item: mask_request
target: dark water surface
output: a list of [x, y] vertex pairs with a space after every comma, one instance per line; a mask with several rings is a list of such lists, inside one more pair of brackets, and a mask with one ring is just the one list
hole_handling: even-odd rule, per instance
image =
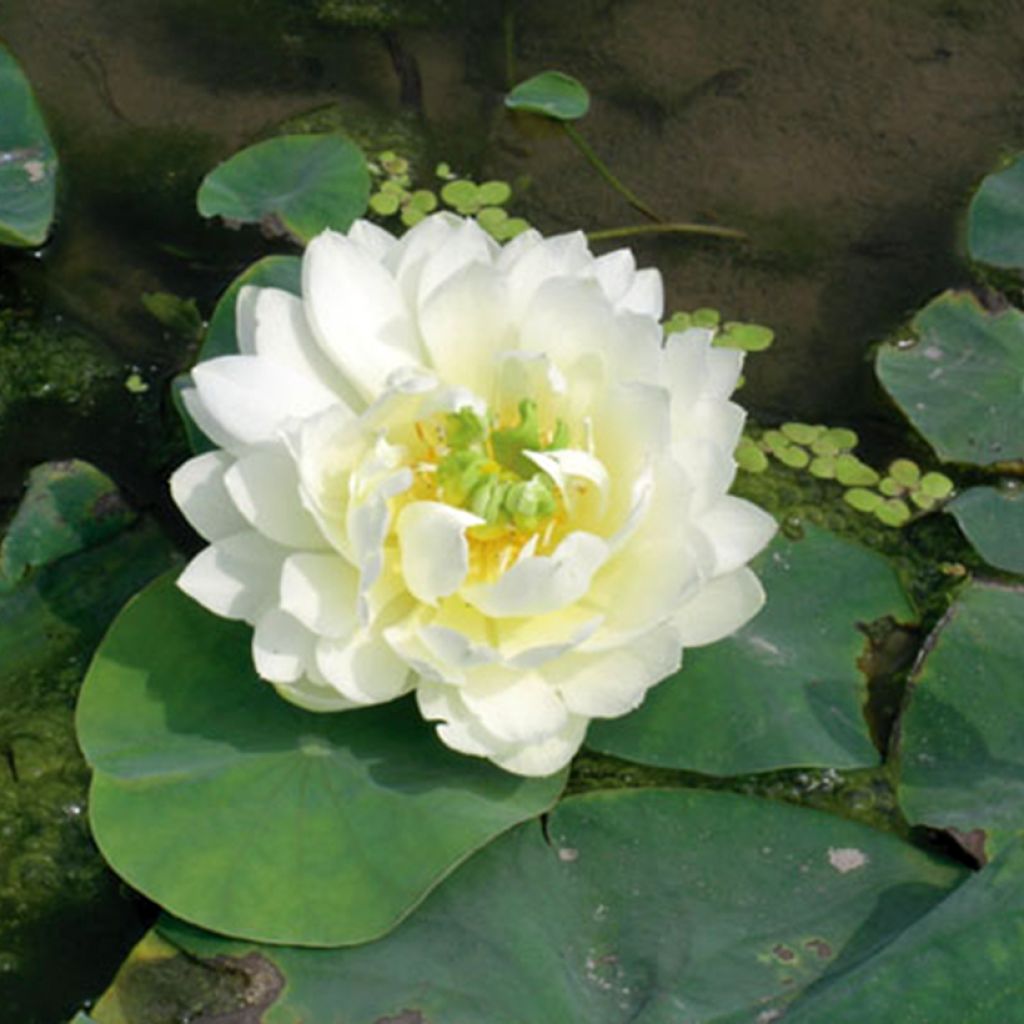
[[[334, 103], [353, 134], [414, 155], [425, 172], [443, 158], [460, 171], [508, 180], [518, 187], [513, 207], [545, 232], [636, 224], [637, 215], [590, 170], [560, 132], [515, 122], [500, 107], [508, 80], [551, 67], [569, 71], [590, 86], [595, 102], [581, 129], [622, 178], [668, 219], [714, 221], [746, 230], [751, 243], [646, 239], [633, 243], [641, 262], [663, 269], [670, 309], [713, 305], [728, 318], [763, 322], [777, 329], [776, 348], [751, 363], [743, 401], [763, 419], [787, 415], [856, 426], [879, 446], [901, 428], [880, 401], [866, 355], [870, 343], [892, 333], [934, 292], [967, 280], [958, 245], [963, 208], [974, 184], [1003, 154], [1024, 144], [1024, 0], [600, 0], [493, 2], [286, 0], [2, 0], [0, 36], [21, 61], [49, 118], [64, 165], [61, 210], [54, 241], [41, 255], [0, 252], [0, 306], [34, 311], [81, 334], [103, 400], [39, 401], [28, 417], [0, 421], [0, 513], [16, 501], [27, 469], [39, 461], [76, 455], [94, 461], [179, 539], [186, 535], [168, 507], [164, 480], [185, 449], [163, 395], [166, 379], [189, 365], [194, 346], [158, 325], [140, 305], [143, 292], [168, 291], [196, 298], [204, 315], [235, 272], [272, 247], [254, 231], [235, 233], [199, 220], [192, 197], [201, 175], [221, 158], [290, 117]], [[0, 1021], [51, 1024], [100, 991], [145, 920], [107, 877], [85, 901], [76, 893], [44, 920], [0, 925]], [[413, 16], [388, 32], [342, 23], [358, 14], [361, 24], [400, 8]], [[0, 890], [15, 858], [0, 834]], [[150, 385], [146, 394], [130, 395], [122, 381], [135, 371]], [[5, 949], [30, 934], [35, 963]]]

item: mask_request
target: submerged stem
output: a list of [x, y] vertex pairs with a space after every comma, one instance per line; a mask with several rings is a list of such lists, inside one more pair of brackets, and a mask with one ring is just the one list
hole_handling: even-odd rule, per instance
[[662, 223], [643, 224], [604, 229], [587, 232], [588, 241], [601, 241], [632, 237], [636, 235], [683, 234], [738, 240], [748, 239], [748, 234], [740, 230], [723, 226], [695, 223], [682, 222]]
[[632, 206], [639, 212], [653, 221], [659, 222], [663, 219], [619, 179], [596, 153], [569, 121], [562, 121], [562, 126], [568, 136], [595, 170]]

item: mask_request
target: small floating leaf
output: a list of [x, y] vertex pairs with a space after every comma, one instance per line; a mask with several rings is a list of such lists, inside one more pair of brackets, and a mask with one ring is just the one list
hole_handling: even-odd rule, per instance
[[876, 492], [865, 488], [853, 487], [844, 492], [843, 498], [852, 507], [860, 511], [870, 513], [880, 506], [884, 499]]
[[781, 429], [782, 433], [791, 440], [799, 444], [806, 446], [810, 445], [825, 433], [826, 428], [821, 425], [811, 425], [799, 422], [782, 423]]
[[890, 498], [873, 509], [873, 513], [877, 519], [886, 525], [894, 527], [899, 527], [906, 524], [911, 517], [911, 511], [905, 502], [898, 498]]
[[371, 196], [369, 202], [369, 206], [372, 211], [382, 216], [389, 216], [397, 212], [400, 204], [400, 197], [392, 192], [380, 191]]
[[462, 213], [475, 211], [480, 206], [479, 191], [478, 186], [472, 182], [464, 179], [460, 179], [446, 184], [441, 190], [441, 199], [447, 204]]
[[888, 472], [891, 477], [904, 487], [909, 488], [916, 486], [920, 479], [920, 470], [916, 463], [908, 459], [896, 459], [889, 465]]
[[505, 105], [508, 109], [527, 112], [561, 121], [574, 121], [584, 116], [589, 109], [590, 97], [586, 88], [577, 79], [558, 71], [547, 71], [532, 77], [515, 86], [505, 97]]
[[944, 474], [937, 472], [928, 472], [921, 478], [920, 485], [922, 492], [935, 499], [942, 499], [947, 497], [953, 492], [954, 486], [953, 481]]
[[491, 206], [499, 206], [508, 201], [512, 194], [510, 186], [505, 181], [488, 181], [480, 185], [478, 189], [478, 198], [481, 203]]
[[836, 474], [836, 459], [832, 456], [818, 456], [812, 459], [809, 468], [810, 473], [820, 479], [834, 479]]
[[836, 460], [836, 477], [839, 482], [847, 486], [871, 486], [877, 483], [880, 478], [878, 473], [872, 468], [851, 454], [842, 454]]
[[203, 217], [219, 216], [231, 223], [259, 223], [270, 233], [284, 233], [305, 244], [326, 227], [344, 232], [367, 208], [370, 191], [370, 177], [363, 154], [354, 143], [337, 133], [321, 134], [280, 136], [248, 147], [218, 166], [204, 178], [197, 196], [198, 210]]
[[739, 467], [748, 472], [758, 473], [763, 472], [768, 468], [768, 458], [758, 445], [748, 437], [742, 436], [735, 451], [734, 456]]
[[769, 328], [755, 324], [730, 322], [725, 325], [722, 331], [715, 339], [715, 344], [721, 347], [734, 348], [750, 352], [758, 352], [763, 351], [770, 347], [774, 339], [774, 332]]

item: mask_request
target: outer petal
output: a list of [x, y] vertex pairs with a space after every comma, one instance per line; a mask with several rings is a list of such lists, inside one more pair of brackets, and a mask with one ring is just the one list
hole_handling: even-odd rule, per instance
[[303, 293], [309, 322], [321, 347], [359, 393], [367, 400], [382, 392], [389, 373], [401, 367], [422, 365], [422, 355], [405, 301], [396, 281], [388, 271], [361, 247], [344, 236], [328, 230], [315, 237], [307, 248], [303, 262]]
[[247, 310], [246, 321], [251, 323], [253, 353], [291, 369], [305, 376], [315, 378], [345, 400], [346, 404], [358, 408], [361, 403], [357, 395], [320, 348], [308, 323], [303, 300], [283, 289], [247, 286], [241, 289], [236, 303], [240, 312], [237, 318], [242, 321], [241, 310]]
[[664, 310], [664, 294], [661, 274], [656, 269], [646, 268], [637, 272], [628, 290], [616, 305], [617, 309], [629, 311], [661, 320]]
[[729, 573], [745, 564], [769, 542], [778, 528], [773, 517], [751, 502], [732, 496], [724, 496], [693, 524], [710, 542], [714, 550], [715, 564], [713, 575], [718, 576]]
[[519, 561], [494, 583], [469, 585], [462, 588], [462, 594], [468, 602], [486, 615], [497, 618], [544, 614], [555, 611], [580, 599], [588, 590], [593, 576], [605, 561], [609, 552], [607, 544], [600, 537], [581, 531], [568, 534], [551, 556], [528, 557]]
[[295, 705], [311, 712], [323, 713], [349, 710], [359, 706], [354, 702], [349, 700], [328, 684], [319, 680], [305, 676], [293, 683], [275, 685], [275, 689], [282, 698]]
[[695, 647], [716, 642], [738, 630], [756, 615], [765, 602], [764, 590], [756, 575], [748, 567], [742, 567], [710, 581], [702, 587], [698, 593], [678, 609], [673, 616], [673, 623], [679, 634], [681, 644], [685, 647]]
[[577, 231], [540, 240], [528, 238], [515, 247], [509, 246], [498, 263], [507, 270], [513, 318], [520, 322], [538, 289], [543, 283], [553, 278], [582, 276], [593, 272], [594, 257], [590, 253], [584, 233]]
[[288, 455], [275, 451], [257, 451], [238, 460], [225, 474], [224, 484], [234, 504], [248, 523], [266, 537], [284, 546], [317, 550], [328, 546], [316, 522], [300, 501], [299, 480], [293, 460]]
[[625, 714], [639, 705], [648, 689], [678, 669], [682, 659], [682, 648], [678, 633], [672, 626], [661, 626], [632, 641], [627, 645], [597, 654], [570, 653], [550, 664], [544, 673], [557, 687], [570, 712], [591, 717], [614, 717]]
[[412, 678], [409, 668], [392, 650], [380, 635], [375, 635], [366, 630], [360, 630], [354, 636], [341, 640], [322, 638], [316, 647], [316, 664], [324, 678], [339, 692], [348, 699], [360, 705], [379, 704], [393, 699], [410, 690]]
[[246, 531], [218, 541], [195, 556], [177, 580], [178, 587], [195, 600], [214, 613], [230, 619], [241, 619], [252, 624], [268, 609], [276, 604], [278, 583], [286, 550], [267, 540], [254, 531]]
[[569, 715], [565, 724], [560, 731], [537, 743], [510, 748], [491, 757], [495, 764], [509, 771], [523, 776], [534, 777], [550, 775], [565, 767], [582, 745], [589, 720], [584, 717]]
[[597, 280], [606, 298], [614, 307], [629, 292], [636, 275], [636, 264], [632, 251], [628, 249], [618, 249], [603, 255], [594, 260], [593, 269]]
[[400, 547], [402, 572], [407, 588], [418, 599], [435, 606], [439, 599], [455, 593], [465, 580], [469, 567], [469, 547], [465, 534], [469, 527], [484, 523], [483, 519], [466, 511], [438, 502], [418, 501], [405, 506], [399, 514], [396, 527]]
[[387, 231], [364, 219], [354, 221], [346, 236], [380, 263], [385, 259], [397, 243], [397, 239]]
[[270, 608], [256, 622], [252, 643], [254, 663], [258, 674], [263, 678], [276, 683], [296, 683], [305, 673], [312, 660], [315, 643], [315, 637], [293, 617], [278, 608]]
[[221, 357], [201, 363], [193, 369], [192, 376], [203, 405], [221, 433], [227, 436], [235, 446], [250, 447], [276, 442], [281, 430], [290, 419], [310, 416], [339, 403], [339, 397], [316, 379], [259, 357], [238, 355]]
[[192, 458], [177, 469], [170, 478], [170, 490], [174, 500], [192, 527], [208, 541], [215, 541], [247, 529], [247, 523], [232, 502], [224, 483], [224, 476], [234, 462], [234, 458], [225, 451], [213, 451]]
[[466, 685], [460, 688], [459, 695], [467, 710], [476, 717], [488, 732], [507, 743], [524, 743], [535, 742], [560, 731], [567, 722], [567, 710], [556, 689], [536, 673], [525, 673], [497, 668], [484, 667], [474, 671]]
[[498, 246], [487, 232], [473, 219], [467, 219], [462, 221], [443, 243], [426, 258], [419, 276], [417, 291], [417, 307], [422, 308], [434, 293], [454, 276], [474, 264], [490, 266], [498, 251]]
[[358, 576], [352, 566], [338, 555], [299, 553], [289, 556], [282, 567], [280, 587], [280, 606], [315, 634], [335, 638], [349, 637], [357, 627]]

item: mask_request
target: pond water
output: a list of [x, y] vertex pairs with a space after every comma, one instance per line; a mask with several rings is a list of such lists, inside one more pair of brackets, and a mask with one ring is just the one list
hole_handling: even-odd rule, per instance
[[[53, 242], [39, 255], [0, 251], [0, 305], [36, 315], [49, 342], [20, 347], [0, 336], [0, 366], [10, 378], [18, 361], [34, 358], [55, 382], [15, 418], [0, 408], [0, 511], [14, 507], [29, 466], [75, 455], [99, 465], [180, 543], [189, 542], [164, 493], [167, 471], [184, 457], [185, 443], [164, 395], [166, 382], [194, 357], [194, 343], [161, 326], [142, 306], [142, 293], [171, 292], [194, 299], [207, 316], [219, 291], [254, 257], [284, 245], [201, 221], [194, 207], [194, 188], [212, 164], [286, 120], [323, 107], [361, 143], [406, 153], [423, 172], [443, 158], [458, 170], [514, 183], [514, 209], [546, 232], [636, 224], [637, 215], [587, 167], [562, 133], [509, 118], [500, 104], [509, 81], [546, 68], [565, 69], [589, 85], [594, 105], [581, 127], [591, 144], [648, 203], [669, 219], [710, 221], [743, 229], [750, 242], [643, 238], [633, 243], [641, 262], [662, 268], [670, 310], [712, 306], [729, 318], [771, 324], [779, 337], [771, 354], [751, 361], [744, 401], [763, 421], [786, 416], [856, 426], [881, 451], [904, 430], [882, 402], [866, 357], [870, 344], [895, 333], [928, 297], [967, 280], [958, 243], [965, 200], [980, 177], [1024, 140], [1024, 2], [955, 0], [786, 0], [652, 0], [347, 2], [343, 0], [6, 0], [0, 13], [0, 38], [20, 60], [48, 117], [64, 167], [61, 206]], [[69, 712], [78, 678], [115, 600], [69, 640], [47, 670], [60, 697], [47, 711], [61, 759], [41, 762], [27, 797], [28, 774], [0, 772], [0, 909], [0, 1021], [51, 1024], [103, 989], [114, 967], [146, 925], [150, 912], [100, 869], [81, 821], [84, 772], [72, 749]], [[15, 899], [28, 851], [37, 859], [45, 900]], [[21, 680], [12, 651], [0, 648], [3, 675]], [[149, 389], [134, 395], [122, 383], [135, 372]], [[0, 749], [14, 735], [0, 716]]]

